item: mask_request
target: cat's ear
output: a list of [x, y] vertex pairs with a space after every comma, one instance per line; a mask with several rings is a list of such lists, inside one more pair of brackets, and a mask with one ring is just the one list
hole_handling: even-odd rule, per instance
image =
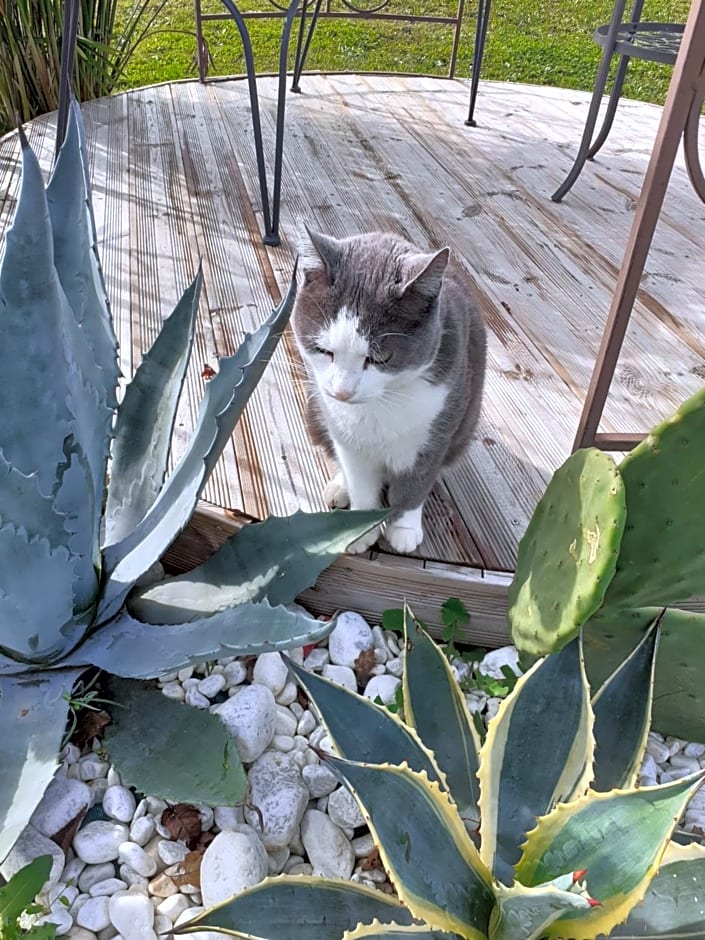
[[411, 277], [402, 288], [401, 294], [407, 294], [411, 292], [415, 292], [429, 299], [433, 299], [439, 294], [442, 284], [443, 277], [449, 260], [450, 249], [446, 247], [435, 253], [414, 255], [410, 260], [410, 268], [413, 273]]
[[304, 274], [316, 271], [321, 271], [326, 274], [331, 282], [335, 278], [341, 255], [341, 247], [339, 242], [332, 237], [311, 231], [303, 222], [299, 221], [297, 226], [299, 262]]

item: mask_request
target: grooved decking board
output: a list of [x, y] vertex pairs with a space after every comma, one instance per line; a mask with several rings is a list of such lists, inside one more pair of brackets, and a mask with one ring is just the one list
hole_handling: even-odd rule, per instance
[[[477, 437], [465, 462], [445, 473], [428, 502], [428, 538], [414, 559], [380, 555], [342, 560], [306, 598], [322, 613], [343, 602], [375, 616], [399, 594], [408, 597], [431, 624], [443, 592], [463, 595], [476, 613], [476, 640], [502, 636], [507, 584], [521, 536], [547, 481], [569, 452], [599, 343], [660, 114], [655, 106], [623, 101], [611, 138], [560, 206], [548, 198], [570, 167], [588, 104], [588, 95], [560, 89], [498, 84], [483, 85], [477, 129], [464, 127], [468, 89], [464, 82], [425, 78], [305, 75], [301, 95], [288, 95], [281, 216], [282, 246], [268, 249], [261, 242], [262, 216], [246, 84], [174, 82], [84, 104], [98, 231], [125, 375], [130, 375], [201, 262], [204, 282], [193, 353], [175, 430], [174, 457], [183, 451], [205, 387], [203, 368], [234, 352], [244, 331], [255, 328], [285, 292], [292, 272], [298, 219], [336, 236], [389, 228], [429, 249], [449, 244], [488, 324], [489, 350], [485, 405]], [[705, 379], [705, 331], [703, 327], [705, 208], [693, 192], [678, 158], [603, 421], [603, 430], [640, 431], [665, 417]], [[206, 500], [245, 519], [322, 508], [321, 493], [331, 467], [307, 440], [301, 414], [308, 386], [288, 331], [204, 493]], [[8, 225], [20, 181], [16, 134], [0, 140], [0, 232]], [[210, 550], [231, 523], [213, 509], [184, 537], [179, 552], [191, 561]], [[268, 164], [273, 162], [276, 80], [261, 78], [259, 88]], [[29, 124], [28, 134], [48, 172], [53, 157], [54, 117], [48, 115]]]

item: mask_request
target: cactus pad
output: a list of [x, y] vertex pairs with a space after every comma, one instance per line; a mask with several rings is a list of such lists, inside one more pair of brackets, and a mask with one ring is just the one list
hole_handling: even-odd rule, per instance
[[516, 571], [509, 593], [509, 616], [514, 642], [521, 651], [541, 655], [559, 650], [577, 634], [580, 628], [599, 607], [614, 573], [625, 521], [625, 494], [619, 471], [610, 457], [595, 449], [577, 451], [556, 471], [535, 511], [519, 547]]
[[627, 519], [615, 576], [604, 599], [607, 607], [637, 607], [677, 603], [705, 592], [705, 388], [692, 397], [669, 419], [657, 427], [622, 463], [619, 467], [626, 491]]

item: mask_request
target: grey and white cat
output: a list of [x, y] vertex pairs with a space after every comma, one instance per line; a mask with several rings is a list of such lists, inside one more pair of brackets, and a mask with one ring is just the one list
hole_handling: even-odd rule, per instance
[[[301, 228], [299, 265], [303, 275], [293, 314], [294, 332], [311, 381], [307, 421], [311, 439], [337, 461], [339, 471], [324, 493], [328, 506], [361, 509], [389, 507], [391, 513], [384, 525], [384, 539], [398, 553], [412, 552], [423, 541], [422, 508], [441, 470], [464, 455], [476, 426], [481, 404], [486, 358], [486, 336], [483, 322], [467, 291], [448, 270], [449, 248], [427, 255], [403, 239], [390, 234], [372, 233], [339, 240]], [[378, 528], [356, 542], [350, 550], [359, 552], [368, 549], [381, 534]]]

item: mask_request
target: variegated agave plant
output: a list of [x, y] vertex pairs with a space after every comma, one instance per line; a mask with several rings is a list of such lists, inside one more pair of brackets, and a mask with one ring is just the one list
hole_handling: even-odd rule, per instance
[[704, 773], [642, 790], [634, 787], [649, 727], [658, 626], [655, 622], [638, 647], [591, 700], [583, 665], [580, 639], [533, 665], [503, 702], [481, 746], [454, 675], [439, 648], [407, 612], [403, 690], [404, 723], [388, 711], [291, 663], [290, 668], [321, 714], [338, 757], [325, 757], [332, 770], [358, 799], [399, 900], [352, 883], [305, 876], [272, 878], [209, 910], [177, 931], [221, 930], [235, 936], [271, 940], [327, 940], [464, 938], [468, 940], [535, 940], [542, 938], [589, 940], [598, 937], [703, 937], [705, 930], [705, 849], [670, 841], [677, 821]]
[[[379, 521], [379, 513], [301, 514], [246, 527], [199, 569], [140, 590], [133, 587], [186, 525], [214, 465], [281, 336], [294, 301], [294, 280], [284, 301], [232, 357], [221, 359], [218, 373], [208, 385], [191, 442], [165, 482], [175, 412], [190, 356], [201, 280], [200, 273], [186, 291], [117, 405], [118, 372], [115, 339], [96, 250], [80, 110], [74, 101], [68, 133], [46, 189], [37, 159], [23, 138], [21, 193], [0, 265], [0, 723], [0, 855], [2, 861], [28, 821], [55, 770], [72, 688], [87, 666], [96, 666], [126, 678], [149, 678], [218, 656], [287, 648], [320, 638], [332, 627], [285, 608], [348, 544]], [[217, 738], [226, 730], [212, 716], [197, 712], [204, 726], [188, 742], [189, 751], [215, 739], [215, 766], [201, 766], [194, 756], [190, 784], [220, 782], [223, 802], [238, 802], [244, 780], [233, 742]], [[165, 713], [144, 715], [150, 724], [132, 730], [135, 743], [168, 738], [161, 720]], [[165, 784], [182, 760], [180, 747], [161, 751], [159, 770]], [[154, 709], [173, 709], [176, 704], [155, 693]], [[187, 709], [180, 709], [174, 726], [185, 735]]]

